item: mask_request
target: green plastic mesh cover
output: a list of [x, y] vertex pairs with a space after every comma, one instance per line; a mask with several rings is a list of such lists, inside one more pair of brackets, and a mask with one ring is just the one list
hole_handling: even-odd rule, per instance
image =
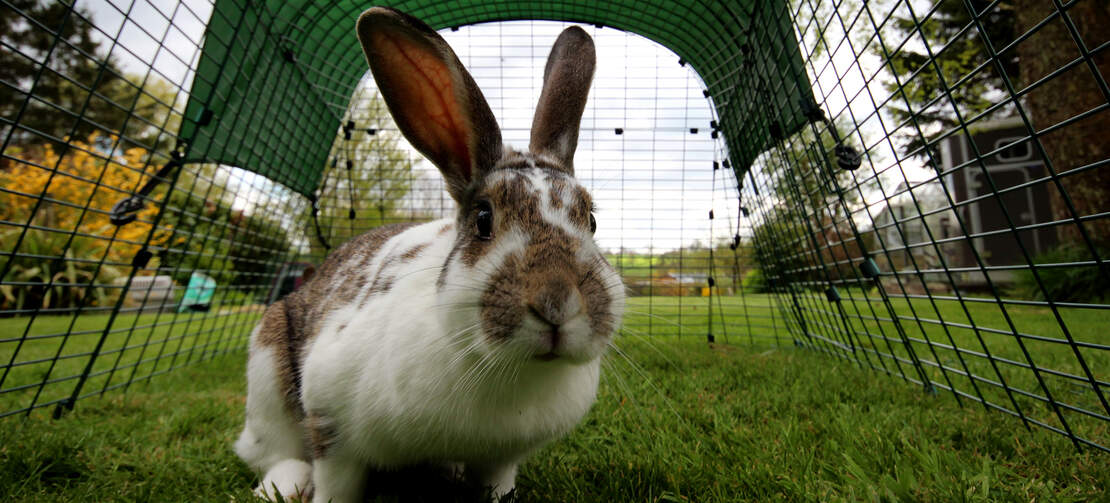
[[[358, 15], [371, 5], [364, 1], [248, 0], [218, 0], [214, 8], [180, 134], [187, 144], [186, 162], [218, 162], [254, 171], [309, 197], [320, 183], [327, 157], [354, 88], [367, 69], [353, 29]], [[672, 50], [702, 77], [715, 107], [737, 177], [742, 176], [759, 153], [771, 146], [775, 136], [791, 134], [806, 123], [801, 105], [813, 100], [791, 25], [787, 3], [779, 0], [710, 0], [686, 2], [629, 0], [492, 1], [488, 0], [432, 1], [379, 1], [412, 14], [437, 29], [491, 21], [538, 19], [598, 24], [638, 33]]]

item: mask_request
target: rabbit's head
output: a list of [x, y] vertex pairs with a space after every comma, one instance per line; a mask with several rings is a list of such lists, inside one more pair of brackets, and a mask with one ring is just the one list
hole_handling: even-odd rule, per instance
[[484, 97], [445, 40], [423, 22], [393, 9], [376, 7], [364, 12], [358, 22], [358, 35], [383, 98], [405, 138], [439, 168], [458, 209], [454, 224], [443, 228], [456, 236], [439, 276], [435, 309], [455, 336], [470, 339], [470, 348], [478, 352], [575, 363], [591, 362], [602, 354], [620, 322], [624, 303], [623, 284], [592, 238], [596, 227], [590, 193], [574, 179], [573, 161], [579, 128], [595, 66], [595, 51], [591, 37], [578, 27], [566, 28], [555, 42], [545, 68], [543, 89], [533, 123], [528, 153], [515, 151], [502, 145], [500, 130]]

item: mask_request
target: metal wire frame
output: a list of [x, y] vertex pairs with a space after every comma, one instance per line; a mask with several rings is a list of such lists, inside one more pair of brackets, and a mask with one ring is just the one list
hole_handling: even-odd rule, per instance
[[[397, 221], [429, 219], [449, 214], [452, 206], [435, 171], [406, 145], [382, 107], [371, 82], [336, 117], [336, 137], [320, 189], [308, 200], [270, 180], [230, 166], [180, 164], [177, 131], [202, 39], [175, 23], [197, 24], [212, 7], [204, 2], [98, 4], [88, 10], [66, 5], [61, 19], [42, 19], [14, 2], [0, 1], [6, 15], [55, 36], [51, 41], [94, 71], [91, 82], [55, 69], [50, 48], [40, 54], [5, 38], [3, 46], [38, 68], [28, 80], [0, 83], [20, 101], [15, 115], [0, 118], [4, 141], [2, 194], [15, 210], [1, 221], [0, 286], [26, 297], [21, 305], [5, 296], [0, 312], [0, 418], [46, 409], [60, 416], [84, 398], [122, 390], [178, 368], [225, 353], [242, 351], [264, 305], [277, 299], [282, 284], [304, 263], [319, 263], [330, 248], [370, 228]], [[764, 344], [779, 344], [784, 323], [766, 296], [745, 297], [741, 285], [724, 270], [745, 255], [750, 243], [736, 243], [728, 261], [713, 249], [735, 235], [737, 182], [721, 164], [728, 154], [710, 126], [709, 103], [699, 97], [703, 84], [672, 55], [649, 64], [678, 69], [679, 76], [640, 80], [630, 68], [612, 68], [623, 79], [593, 92], [613, 99], [589, 109], [581, 137], [583, 147], [599, 152], [593, 164], [581, 163], [579, 178], [598, 194], [602, 232], [613, 232], [611, 260], [630, 278], [642, 279], [634, 319], [622, 327], [626, 337], [673, 334]], [[526, 144], [528, 112], [499, 104], [518, 92], [538, 94], [538, 73], [522, 81], [503, 74], [480, 81], [506, 125], [504, 135], [516, 145]], [[558, 27], [520, 23], [503, 30], [537, 34], [507, 42], [498, 34], [470, 34], [460, 52], [472, 54], [488, 48], [529, 49], [522, 61], [539, 69]], [[625, 120], [638, 105], [625, 92], [630, 88], [654, 97], [667, 79], [669, 88], [689, 91], [676, 98], [652, 97], [654, 114], [685, 117], [675, 126]], [[189, 281], [198, 273], [218, 280], [206, 311], [182, 310]], [[636, 206], [640, 200], [610, 186], [646, 184], [654, 195], [649, 212], [607, 219], [604, 210]], [[696, 272], [701, 280], [722, 276], [715, 292], [734, 293], [702, 297], [703, 284], [663, 284], [656, 277], [668, 272]], [[66, 24], [85, 27], [103, 42], [96, 50], [79, 49], [64, 35]], [[52, 101], [35, 91], [49, 80], [72, 85], [75, 101]], [[22, 279], [19, 274], [44, 264], [82, 272], [75, 280], [58, 274]], [[477, 75], [499, 70], [477, 56], [464, 61]], [[41, 130], [25, 119], [27, 113], [52, 114], [56, 119]], [[157, 43], [152, 52], [129, 43], [129, 30]], [[720, 219], [704, 220], [705, 205], [690, 202], [716, 200]], [[122, 93], [96, 83], [126, 79], [133, 83]], [[137, 195], [138, 205], [121, 214], [112, 204]], [[47, 301], [30, 293], [62, 291], [72, 299]], [[167, 297], [153, 277], [169, 277], [176, 289]], [[397, 161], [411, 168], [390, 175], [380, 167]], [[591, 28], [597, 37], [628, 41], [610, 30]], [[711, 246], [697, 250], [682, 246], [696, 239]], [[165, 66], [163, 57], [185, 69], [184, 76]], [[388, 186], [391, 181], [403, 186], [399, 200]], [[125, 160], [127, 149], [140, 149], [141, 155]], [[89, 103], [107, 103], [107, 112], [92, 109]], [[35, 183], [15, 183], [33, 175], [42, 175]], [[147, 85], [168, 81], [168, 91]], [[620, 229], [647, 229], [646, 236]], [[36, 238], [52, 246], [33, 248]], [[157, 114], [139, 107], [151, 103]], [[143, 23], [151, 15], [162, 23]], [[668, 259], [652, 258], [669, 251]]]
[[[737, 38], [774, 47], [772, 37], [797, 37], [816, 99], [810, 128], [791, 136], [781, 135], [771, 151], [746, 153], [758, 160], [750, 173], [735, 173], [718, 131], [746, 127], [773, 130], [777, 113], [712, 116], [706, 103], [656, 98], [656, 113], [685, 115], [681, 127], [631, 122], [629, 84], [653, 91], [661, 84], [630, 75], [618, 86], [593, 92], [623, 98], [593, 106], [584, 121], [583, 148], [621, 153], [598, 161], [612, 169], [578, 173], [605, 209], [622, 210], [643, 202], [634, 184], [647, 184], [650, 217], [624, 216], [601, 224], [621, 237], [609, 256], [635, 291], [626, 336], [691, 335], [732, 343], [791, 344], [820, 351], [974, 404], [1068, 436], [1075, 444], [1107, 451], [1109, 340], [1094, 327], [1109, 307], [1100, 300], [1060, 302], [1051, 294], [1044, 277], [1057, 271], [1092, 270], [1105, 282], [1108, 274], [1097, 230], [1110, 211], [1076, 208], [1064, 182], [1105, 168], [1110, 159], [1061, 166], [1042, 140], [1109, 112], [1110, 96], [1100, 65], [1110, 40], [1084, 40], [1068, 12], [1081, 1], [1053, 2], [1049, 13], [1011, 40], [992, 40], [983, 23], [1004, 1], [954, 0], [971, 14], [947, 41], [916, 35], [954, 1], [794, 1], [790, 3], [793, 33], [737, 28]], [[0, 195], [32, 203], [19, 217], [0, 221], [4, 236], [0, 287], [84, 293], [64, 307], [0, 305], [0, 321], [19, 321], [0, 340], [0, 417], [51, 407], [58, 416], [82, 398], [120, 389], [215, 355], [244, 350], [250, 329], [296, 264], [318, 263], [329, 246], [382, 223], [433, 218], [451, 211], [434, 171], [404, 146], [391, 122], [363, 114], [375, 102], [372, 92], [335, 111], [337, 134], [321, 188], [308, 200], [254, 174], [222, 165], [161, 169], [178, 155], [176, 131], [201, 41], [182, 26], [204, 22], [210, 3], [105, 3], [116, 30], [69, 5], [61, 20], [43, 20], [18, 10], [21, 20], [44, 32], [61, 33], [66, 23], [97, 29], [118, 66], [57, 36], [40, 56], [5, 40], [2, 47], [36, 64], [28, 82], [0, 81], [21, 99], [15, 115], [0, 117], [5, 169], [47, 173], [42, 187], [4, 186]], [[1017, 85], [1007, 76], [1000, 54], [1012, 53], [1054, 23], [1063, 24], [1077, 47], [1074, 57], [1034, 81]], [[1076, 69], [1088, 71], [1102, 101], [1054, 124], [1034, 124], [1024, 100]], [[208, 312], [177, 312], [180, 290], [168, 310], [154, 288], [136, 289], [135, 278], [169, 275], [183, 287], [193, 272], [219, 278]], [[70, 184], [123, 199], [151, 183], [157, 187], [144, 199], [150, 211], [121, 227], [90, 228], [87, 222], [112, 216], [103, 196], [78, 199], [55, 195], [49, 188]], [[1021, 145], [1031, 145], [1045, 170], [1019, 183], [998, 183], [986, 168], [991, 159]], [[1043, 259], [1025, 242], [1030, 233], [1072, 229], [1083, 258]], [[1011, 198], [1039, 188], [1060, 194], [1064, 217], [1022, 219]], [[983, 61], [961, 75], [946, 75], [943, 65], [961, 36], [981, 40]], [[986, 71], [1001, 82], [995, 105], [970, 111], [958, 94]], [[974, 128], [999, 116], [1016, 117], [1021, 132], [1006, 142], [984, 148], [975, 142]], [[472, 34], [460, 52], [473, 72], [504, 68], [464, 54], [491, 46], [514, 49], [537, 45]], [[53, 71], [47, 63], [57, 47], [69, 48], [96, 70], [91, 82]], [[761, 88], [733, 87], [729, 100], [763, 102], [790, 86], [752, 65]], [[19, 280], [12, 272], [22, 264], [48, 264], [87, 271], [82, 281], [55, 274], [38, 280]], [[410, 164], [396, 180], [407, 188], [401, 200], [390, 201], [378, 166], [397, 157]], [[78, 89], [76, 103], [48, 102], [34, 90], [52, 78]], [[1010, 264], [991, 260], [983, 242], [1011, 235], [1021, 256]], [[480, 85], [501, 95], [539, 91], [503, 74]], [[1038, 296], [1016, 298], [1004, 273], [1028, 273]], [[986, 191], [961, 195], [951, 180], [971, 172], [982, 173]], [[975, 225], [973, 210], [997, 204], [1003, 222], [990, 230]], [[28, 113], [53, 113], [69, 126], [40, 131], [24, 119]], [[772, 292], [769, 298], [746, 289], [739, 277], [761, 270]], [[121, 98], [101, 86], [138, 69], [141, 76]], [[918, 104], [908, 94], [925, 78], [938, 81], [941, 91]], [[53, 160], [10, 149], [27, 143], [53, 144], [59, 153]], [[66, 163], [80, 154], [105, 167], [91, 176], [75, 173]], [[910, 71], [892, 71], [894, 60], [910, 51], [925, 54], [924, 63]], [[970, 150], [965, 159], [949, 163], [938, 150], [958, 140]], [[28, 243], [39, 236], [61, 236], [63, 242], [46, 252], [33, 251]], [[48, 207], [76, 212], [68, 224], [40, 221]], [[950, 108], [955, 126], [937, 127], [925, 112]], [[676, 155], [684, 162], [678, 179], [656, 158]], [[695, 285], [676, 285], [658, 280], [664, 272], [694, 277]], [[105, 101], [123, 122], [111, 123], [92, 111]], [[124, 40], [128, 29], [154, 42], [152, 51]], [[138, 162], [122, 162], [120, 152], [137, 146], [147, 152]], [[146, 89], [151, 80], [171, 81], [171, 97]], [[81, 257], [71, 253], [82, 241], [92, 241], [100, 252]], [[91, 130], [109, 139], [86, 145], [74, 134]], [[504, 134], [519, 145], [527, 126], [508, 125]], [[288, 92], [256, 107], [274, 107], [298, 97]], [[153, 28], [137, 21], [144, 10], [163, 20]], [[173, 79], [165, 60], [187, 69], [185, 79]], [[298, 142], [278, 123], [273, 141]], [[707, 213], [691, 215], [697, 199], [712, 200]], [[138, 109], [144, 99], [166, 112], [152, 115]], [[513, 113], [493, 99], [496, 114], [508, 123]], [[663, 244], [665, 235], [677, 230], [681, 248]], [[1030, 312], [1051, 313], [1050, 323], [1031, 321]], [[648, 144], [655, 155], [645, 161], [634, 154]], [[910, 19], [909, 32], [894, 29], [896, 19]], [[967, 288], [966, 276], [982, 278], [979, 289]], [[124, 184], [110, 180], [115, 172], [129, 173]], [[700, 249], [685, 245], [694, 236], [706, 243]], [[327, 68], [305, 67], [302, 71], [326, 74]], [[129, 228], [147, 229], [137, 235], [120, 235]], [[247, 82], [266, 71], [238, 75]], [[687, 75], [687, 87], [705, 85]], [[279, 57], [256, 64], [286, 64]], [[118, 283], [103, 272], [118, 269]], [[913, 111], [897, 119], [895, 107]], [[955, 223], [938, 229], [940, 217]], [[954, 253], [971, 257], [958, 265]], [[16, 2], [0, 0], [10, 12]]]
[[[1079, 2], [1054, 2], [1045, 17], [1012, 40], [992, 40], [983, 20], [1003, 2], [957, 2], [969, 17], [950, 39], [938, 40], [919, 35], [955, 2], [822, 2], [804, 0], [794, 3], [794, 23], [819, 106], [832, 120], [816, 120], [808, 133], [786, 138], [759, 159], [740, 196], [755, 208], [757, 257], [775, 264], [774, 288], [797, 343], [921, 385], [927, 392], [949, 391], [960, 404], [973, 403], [1018, 417], [1027, 427], [1035, 425], [1066, 436], [1077, 446], [1107, 451], [1106, 425], [1110, 417], [1107, 398], [1110, 341], [1097, 320], [1106, 316], [1105, 298], [1063, 303], [1047, 285], [1048, 276], [1081, 269], [1104, 283], [1108, 272], [1097, 224], [1107, 218], [1106, 205], [1077, 209], [1061, 180], [1105, 168], [1107, 158], [1060, 168], [1041, 138], [1076, 127], [1076, 122], [1105, 113], [1110, 99], [1102, 67], [1108, 40], [1083, 40], [1068, 13]], [[1064, 23], [1077, 51], [1074, 59], [1021, 87], [1008, 76], [999, 55], [1031, 42], [1050, 23]], [[1054, 124], [1034, 124], [1025, 98], [1071, 69], [1087, 69], [1096, 104]], [[1018, 145], [1028, 145], [1044, 165], [1044, 175], [1033, 174], [1020, 183], [999, 181], [988, 167], [1001, 154]], [[980, 72], [992, 70], [1000, 89], [994, 104], [982, 110], [969, 109], [956, 93]], [[1031, 233], [1071, 231], [1080, 259], [1042, 258]], [[962, 37], [976, 37], [983, 61], [965, 73], [951, 76], [943, 66]], [[997, 116], [1016, 117], [1017, 129], [1010, 139], [985, 148], [975, 140], [975, 128]], [[1014, 198], [1038, 189], [1059, 193], [1065, 217], [1036, 215]], [[842, 171], [833, 148], [843, 134], [863, 151], [862, 169]], [[1007, 262], [991, 259], [985, 238], [1008, 236], [1018, 256]], [[936, 78], [941, 91], [917, 104], [908, 93], [923, 78]], [[970, 172], [982, 177], [985, 189], [978, 195], [960, 193], [953, 180]], [[1035, 287], [1034, 297], [1017, 298], [1007, 274], [1026, 273]], [[892, 71], [893, 61], [908, 52], [924, 54], [924, 63], [911, 71]], [[941, 106], [950, 109], [955, 126], [938, 129], [924, 114]], [[995, 204], [1002, 219], [986, 231], [974, 210]], [[962, 162], [942, 158], [942, 150], [958, 140], [971, 152]], [[896, 135], [915, 137], [920, 147], [903, 148]], [[896, 106], [913, 111], [900, 120], [888, 111]], [[909, 21], [910, 30], [892, 29], [896, 17]], [[966, 284], [968, 274], [982, 278], [978, 289]], [[954, 229], [936, 224], [940, 217], [951, 218]], [[956, 264], [959, 253], [971, 256], [967, 264]], [[769, 125], [773, 117], [751, 118]], [[903, 209], [905, 216], [888, 216]]]
[[[150, 198], [162, 211], [140, 216], [133, 224], [150, 228], [134, 238], [120, 236], [121, 226], [89, 226], [108, 219], [110, 211], [103, 203], [134, 193], [175, 153], [157, 145], [165, 138], [173, 139], [182, 81], [167, 96], [150, 94], [144, 83], [153, 78], [168, 82], [152, 62], [139, 62], [145, 72], [127, 92], [112, 97], [96, 85], [108, 76], [117, 81], [126, 77], [102, 55], [80, 50], [61, 34], [77, 25], [107, 40], [113, 59], [145, 49], [120, 43], [123, 29], [141, 27], [128, 17], [133, 4], [115, 13], [125, 19], [114, 33], [106, 33], [81, 10], [65, 4], [60, 20], [35, 16], [35, 3], [15, 5], [4, 2], [5, 17], [54, 35], [49, 48], [36, 54], [19, 46], [20, 41], [4, 39], [4, 48], [32, 63], [37, 70], [31, 79], [2, 82], [20, 103], [14, 116], [3, 116], [5, 174], [9, 176], [4, 192], [12, 206], [31, 201], [31, 206], [0, 223], [4, 236], [2, 283], [12, 293], [72, 291], [74, 299], [49, 308], [44, 297], [14, 308], [5, 301], [0, 316], [12, 317], [0, 339], [4, 358], [0, 389], [4, 402], [0, 415], [7, 416], [53, 406], [57, 416], [78, 399], [120, 388], [222, 352], [239, 349], [259, 313], [248, 306], [218, 307], [249, 303], [231, 300], [267, 286], [267, 277], [258, 278], [257, 284], [218, 286], [210, 314], [197, 315], [166, 312], [162, 302], [150, 302], [153, 290], [127, 292], [135, 276], [150, 274], [180, 274], [185, 264], [147, 266], [152, 254], [181, 252], [168, 245], [176, 240], [199, 243], [188, 272], [226, 273], [227, 267], [213, 264], [228, 257], [218, 256], [209, 243], [229, 240], [232, 229], [237, 240], [250, 242], [259, 233], [238, 228], [227, 215], [218, 219], [197, 213], [195, 203], [236, 198], [236, 194], [202, 173], [190, 173], [183, 184], [179, 170]], [[65, 52], [66, 48], [97, 74], [92, 82], [84, 82], [58, 71], [54, 58]], [[77, 104], [52, 103], [34, 92], [50, 78], [73, 86]], [[83, 271], [80, 281], [53, 274], [33, 281], [16, 281], [22, 272], [40, 269], [46, 264]], [[29, 113], [55, 114], [55, 124], [73, 124], [59, 133], [34, 129], [22, 120]], [[123, 124], [104, 125], [88, 106], [96, 100], [109, 103], [108, 111], [123, 119]], [[142, 100], [152, 100], [164, 109], [158, 123], [136, 109]], [[134, 121], [156, 129], [153, 139], [129, 136], [127, 124]], [[198, 18], [186, 4], [178, 3], [165, 18], [167, 30], [181, 13]], [[41, 221], [50, 209], [75, 211], [69, 222]], [[121, 162], [120, 150], [140, 147], [145, 153], [137, 162]], [[28, 244], [43, 238], [60, 237], [64, 240], [38, 253]], [[35, 172], [48, 175], [37, 187], [17, 184], [19, 175], [35, 176]], [[88, 124], [101, 141], [85, 143], [73, 136]], [[100, 170], [90, 177], [75, 173], [76, 156], [84, 156], [85, 167]], [[26, 155], [25, 147], [52, 146], [56, 155]], [[205, 232], [179, 224], [186, 218], [210, 223]], [[117, 284], [102, 274], [109, 269], [124, 269]], [[88, 240], [84, 256], [74, 256], [76, 239]], [[158, 41], [155, 59], [166, 50], [177, 62], [184, 62]], [[121, 246], [139, 250], [131, 256], [110, 253]], [[267, 258], [255, 262], [281, 261], [281, 254], [268, 249]], [[89, 194], [53, 194], [67, 188], [83, 189]], [[124, 172], [125, 184], [105, 176]], [[109, 292], [94, 301], [93, 291]], [[239, 253], [257, 252], [248, 244]], [[166, 233], [164, 239], [154, 243], [153, 236]], [[158, 11], [158, 6], [146, 3], [144, 7]], [[258, 182], [240, 180], [242, 186]], [[200, 46], [192, 40], [194, 54]]]

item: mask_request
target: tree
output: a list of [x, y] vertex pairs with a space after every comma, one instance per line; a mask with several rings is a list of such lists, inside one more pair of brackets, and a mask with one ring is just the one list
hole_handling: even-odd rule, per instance
[[118, 134], [125, 141], [125, 145], [134, 145], [152, 152], [166, 152], [173, 148], [182, 118], [184, 104], [179, 102], [178, 86], [160, 78], [149, 72], [144, 76], [128, 74], [108, 90], [114, 101], [129, 111], [130, 117], [122, 127]]
[[710, 245], [697, 240], [684, 247], [660, 253], [647, 253], [624, 249], [606, 254], [606, 259], [619, 269], [628, 292], [632, 295], [673, 295], [678, 296], [687, 295], [699, 296], [711, 277], [719, 293], [730, 294], [738, 290], [743, 276], [753, 267], [750, 248], [747, 243], [738, 243], [734, 249], [732, 238], [721, 237]]
[[0, 125], [0, 132], [10, 144], [30, 152], [49, 142], [60, 153], [69, 138], [85, 139], [95, 134], [102, 140], [114, 135], [121, 151], [138, 147], [154, 153], [171, 147], [171, 137], [178, 129], [180, 114], [170, 114], [176, 103], [177, 87], [153, 75], [125, 75], [113, 58], [102, 50], [101, 44], [94, 36], [95, 31], [90, 13], [79, 5], [70, 6], [63, 2], [34, 0], [14, 0], [0, 4], [0, 38], [5, 48], [0, 54], [0, 78], [6, 83], [0, 86], [0, 116], [19, 126]]
[[[1027, 98], [1028, 108], [1037, 129], [1044, 130], [1095, 108], [1107, 106], [1109, 97], [1103, 94], [1088, 65], [1082, 64], [1048, 81], [1039, 89], [1032, 91]], [[1102, 111], [1040, 138], [1056, 172], [1060, 173], [1110, 159], [1110, 111]], [[1065, 21], [1058, 19], [1040, 29], [1030, 41], [1018, 46], [1021, 82], [1025, 87], [1038, 81], [1081, 55]], [[1104, 166], [1060, 179], [1079, 216], [1095, 215], [1106, 211], [1110, 195], [1110, 170]], [[1104, 0], [1088, 0], [1074, 3], [1066, 14], [1068, 22], [1074, 25], [1080, 38], [1089, 50], [1110, 40], [1110, 4]], [[1026, 33], [1055, 10], [1051, 3], [1038, 0], [1013, 0], [1017, 32]], [[1110, 218], [1093, 219], [1085, 224], [1097, 245], [1110, 246]], [[1060, 191], [1049, 188], [1054, 217], [1059, 220], [1072, 218]], [[1093, 57], [1091, 62], [1103, 79], [1110, 79], [1110, 58], [1104, 52]], [[1081, 240], [1076, 225], [1058, 226], [1061, 239], [1066, 243], [1077, 243]]]
[[[756, 171], [755, 179], [760, 191], [770, 193], [759, 200], [756, 207], [758, 223], [754, 228], [753, 243], [763, 279], [773, 288], [787, 283], [835, 280], [854, 277], [847, 262], [861, 258], [866, 250], [857, 239], [847, 212], [855, 211], [861, 203], [867, 184], [858, 181], [853, 172], [839, 168], [835, 153], [836, 141], [829, 127], [822, 126], [815, 129], [808, 127], [783, 141], [775, 148], [759, 158], [753, 167]], [[850, 131], [847, 122], [834, 123], [838, 132]], [[839, 266], [833, 264], [838, 261], [847, 263]]]
[[292, 244], [287, 231], [280, 222], [267, 216], [265, 212], [254, 207], [253, 211], [232, 211], [230, 223], [233, 227], [233, 239], [228, 251], [228, 255], [235, 273], [232, 285], [245, 286], [262, 284], [269, 285], [272, 281], [269, 275], [276, 273], [281, 266], [272, 259], [283, 257], [292, 252]]
[[[165, 207], [163, 221], [175, 231], [172, 245], [160, 250], [161, 273], [172, 275], [177, 282], [186, 284], [194, 271], [203, 273], [215, 279], [218, 284], [239, 286], [270, 285], [270, 276], [280, 268], [279, 261], [294, 253], [291, 231], [283, 222], [282, 215], [271, 213], [269, 204], [259, 203], [241, 209], [233, 208], [236, 197], [229, 173], [232, 168], [208, 164], [184, 166], [177, 185], [180, 190], [173, 190]], [[165, 193], [164, 188], [155, 194]]]
[[93, 26], [84, 20], [90, 18], [86, 9], [61, 2], [41, 2], [37, 0], [14, 0], [0, 5], [0, 39], [6, 47], [0, 54], [0, 78], [11, 85], [0, 85], [0, 115], [23, 126], [11, 132], [16, 144], [38, 143], [42, 137], [56, 144], [68, 137], [85, 138], [98, 129], [97, 123], [108, 128], [120, 126], [128, 114], [105, 99], [122, 78], [116, 64], [100, 50], [100, 44], [93, 36]]
[[799, 223], [796, 216], [783, 205], [771, 209], [763, 215], [763, 222], [753, 229], [753, 250], [763, 284], [760, 291], [786, 288], [790, 284], [825, 279], [812, 276], [814, 272], [808, 267], [811, 263], [811, 256], [806, 249], [812, 247], [807, 239], [808, 233]]
[[[898, 122], [916, 120], [930, 137], [923, 139], [912, 125], [898, 134], [908, 151], [925, 157], [925, 141], [958, 125], [959, 121], [950, 101], [945, 96], [946, 89], [958, 106], [964, 119], [983, 112], [996, 103], [1002, 92], [1002, 84], [996, 72], [988, 69], [973, 73], [974, 69], [988, 59], [983, 40], [975, 30], [963, 31], [973, 20], [961, 0], [947, 0], [939, 3], [930, 18], [923, 20], [924, 9], [915, 10], [899, 9], [893, 20], [893, 25], [898, 36], [886, 41], [885, 51], [894, 51], [896, 43], [909, 36], [912, 41], [890, 56], [888, 62], [892, 75], [883, 85], [895, 95], [887, 109]], [[1011, 0], [1002, 0], [997, 8], [982, 14], [980, 20], [987, 36], [994, 44], [1014, 40], [1014, 24]], [[1018, 56], [1011, 51], [999, 57], [998, 61], [1007, 75], [1016, 75]], [[970, 0], [978, 12], [991, 0]], [[876, 42], [871, 48], [882, 56], [883, 47]], [[959, 87], [953, 85], [956, 80], [967, 78]], [[929, 45], [920, 44], [921, 38]], [[996, 114], [1005, 113], [1003, 109]]]
[[[908, 150], [922, 156], [928, 153], [921, 146], [959, 123], [950, 102], [943, 94], [948, 90], [965, 120], [987, 110], [1011, 94], [1027, 90], [1020, 103], [1038, 131], [1043, 131], [1108, 103], [1089, 66], [1085, 63], [1056, 75], [1050, 75], [1081, 56], [1067, 24], [1072, 24], [1089, 50], [1110, 39], [1110, 9], [1104, 0], [1080, 0], [1071, 4], [1064, 15], [1050, 19], [1056, 9], [1052, 3], [1039, 0], [967, 0], [974, 11], [969, 10], [964, 0], [946, 0], [939, 3], [929, 20], [922, 19], [926, 9], [917, 10], [912, 17], [906, 9], [899, 9], [894, 24], [899, 35], [928, 43], [931, 56], [922, 43], [909, 43], [887, 61], [893, 77], [885, 83], [888, 89], [899, 93], [890, 110], [897, 120], [917, 119], [927, 137], [918, 136], [914, 127], [901, 136]], [[1057, 174], [1110, 159], [1110, 142], [1106, 141], [1106, 131], [1110, 131], [1110, 112], [1102, 111], [1037, 138]], [[1098, 167], [1060, 179], [1079, 216], [1095, 215], [1105, 211], [1105, 201], [1110, 200], [1110, 171]], [[1097, 218], [1085, 224], [1098, 244], [1110, 241], [1110, 220]], [[1053, 186], [1048, 187], [1054, 216], [1057, 220], [1072, 218], [1061, 193]], [[1090, 64], [1106, 79], [1110, 74], [1110, 57], [1093, 56]], [[1080, 239], [1076, 225], [1057, 225], [1062, 240], [1074, 243]], [[999, 107], [992, 115], [1015, 115], [1015, 105]], [[1022, 36], [1028, 36], [1012, 50], [998, 52]], [[985, 62], [992, 62], [978, 72], [971, 73]], [[946, 80], [942, 86], [936, 67]], [[910, 106], [903, 105], [902, 92]], [[883, 51], [876, 43], [871, 50]], [[887, 51], [894, 50], [888, 40]]]
[[[325, 239], [333, 247], [371, 228], [391, 221], [429, 218], [433, 216], [425, 199], [438, 196], [438, 190], [433, 191], [422, 177], [414, 171], [414, 159], [420, 155], [401, 146], [407, 144], [394, 125], [387, 108], [374, 89], [358, 86], [343, 123], [353, 122], [355, 127], [349, 140], [341, 129], [334, 140], [329, 163], [325, 168], [321, 185], [317, 190], [318, 222]], [[415, 214], [401, 211], [406, 198], [420, 199], [411, 205], [416, 209]], [[322, 256], [324, 251], [319, 239], [311, 239], [313, 255]], [[314, 222], [308, 217], [308, 235], [315, 236]], [[410, 193], [414, 188], [420, 190], [420, 194]]]

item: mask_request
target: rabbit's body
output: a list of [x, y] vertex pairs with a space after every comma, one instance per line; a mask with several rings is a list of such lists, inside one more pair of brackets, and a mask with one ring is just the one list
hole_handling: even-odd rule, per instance
[[[304, 406], [307, 411], [319, 411], [339, 426], [335, 441], [364, 447], [364, 454], [382, 466], [398, 466], [433, 460], [467, 462], [499, 462], [521, 457], [552, 437], [563, 434], [576, 424], [592, 403], [598, 380], [598, 360], [581, 366], [556, 360], [521, 367], [505, 365], [489, 371], [502, 374], [496, 379], [478, 374], [487, 367], [480, 354], [462, 355], [451, 347], [467, 343], [458, 336], [448, 337], [459, 328], [444, 326], [444, 313], [460, 307], [426, 305], [414, 299], [436, 298], [435, 285], [453, 239], [453, 230], [440, 238], [433, 235], [450, 222], [438, 221], [409, 229], [388, 243], [377, 262], [386, 263], [403, 255], [403, 251], [426, 245], [437, 251], [423, 254], [397, 270], [398, 278], [393, 284], [396, 294], [379, 296], [360, 307], [358, 300], [338, 310], [322, 327], [305, 360], [303, 383]], [[412, 339], [379, 336], [390, 332], [407, 334]]]
[[[412, 227], [387, 229], [399, 232], [374, 251], [374, 240], [356, 239], [333, 257], [360, 256], [365, 265], [357, 268], [345, 267], [353, 262], [330, 259], [298, 292], [325, 294], [315, 299], [298, 294], [273, 305], [266, 318], [284, 318], [285, 324], [261, 325], [253, 334], [249, 375], [247, 425], [236, 447], [242, 457], [264, 474], [264, 488], [275, 484], [287, 494], [303, 491], [309, 484], [310, 469], [288, 474], [289, 460], [306, 461], [326, 455], [361, 458], [345, 461], [351, 465], [389, 468], [436, 461], [483, 467], [510, 464], [574, 427], [593, 403], [599, 375], [599, 360], [580, 365], [559, 361], [499, 368], [499, 379], [482, 378], [482, 355], [458, 356], [459, 337], [447, 338], [454, 330], [443, 325], [455, 306], [431, 306], [415, 300], [437, 298], [436, 285], [456, 235], [453, 220], [440, 220]], [[293, 358], [300, 375], [299, 392], [294, 377], [280, 370], [286, 358]], [[291, 332], [290, 326], [315, 327], [316, 334], [308, 337]], [[268, 437], [286, 445], [262, 445], [257, 439]], [[282, 398], [297, 393], [299, 404], [293, 407]], [[395, 333], [408, 334], [406, 339], [386, 336]], [[346, 302], [327, 302], [338, 297]]]
[[513, 489], [517, 466], [529, 453], [573, 428], [593, 404], [599, 379], [600, 360], [622, 316], [624, 293], [620, 278], [591, 238], [595, 228], [589, 194], [573, 177], [572, 163], [579, 122], [593, 70], [593, 44], [580, 28], [566, 29], [551, 52], [529, 152], [516, 152], [500, 144], [500, 133], [482, 96], [446, 43], [423, 23], [391, 9], [373, 8], [359, 19], [359, 35], [384, 98], [404, 134], [441, 169], [459, 209], [455, 219], [379, 228], [358, 237], [336, 250], [304, 286], [269, 308], [251, 338], [246, 425], [235, 449], [262, 476], [261, 493], [304, 496], [311, 479], [315, 501], [351, 502], [359, 499], [366, 470], [436, 462], [458, 467], [500, 495]]

